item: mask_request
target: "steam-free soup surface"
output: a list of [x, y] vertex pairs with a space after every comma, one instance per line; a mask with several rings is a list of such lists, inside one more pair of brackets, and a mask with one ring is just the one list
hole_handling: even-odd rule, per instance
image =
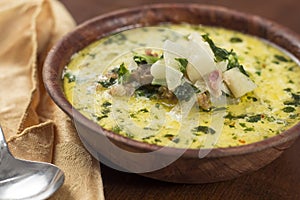
[[[107, 129], [139, 141], [165, 146], [166, 145], [185, 148], [220, 147], [225, 147], [243, 145], [263, 140], [281, 133], [294, 125], [299, 121], [300, 91], [300, 70], [298, 62], [285, 52], [274, 46], [254, 37], [240, 33], [220, 28], [184, 24], [180, 25], [166, 25], [158, 27], [146, 27], [129, 30], [98, 40], [73, 56], [64, 73], [64, 88], [67, 98], [77, 110], [90, 119]], [[160, 53], [165, 40], [178, 41], [193, 32], [209, 35], [217, 46], [234, 51], [237, 55], [239, 61], [246, 71], [251, 79], [256, 85], [255, 89], [238, 98], [230, 98], [225, 94], [221, 103], [212, 106], [208, 109], [199, 108], [199, 105], [195, 104], [187, 114], [179, 101], [172, 101], [156, 97], [147, 90], [137, 88], [133, 96], [113, 96], [110, 88], [101, 86], [102, 77], [109, 71], [123, 64], [128, 68], [135, 65], [132, 57], [138, 53], [151, 51]]]

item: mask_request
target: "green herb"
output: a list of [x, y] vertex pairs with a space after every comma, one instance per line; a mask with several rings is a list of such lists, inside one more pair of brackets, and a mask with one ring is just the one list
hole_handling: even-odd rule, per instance
[[122, 129], [118, 126], [114, 126], [112, 129], [112, 132], [119, 133], [120, 133]]
[[256, 71], [255, 73], [259, 76], [261, 76], [261, 71]]
[[104, 103], [103, 101], [102, 107], [105, 107], [106, 108], [112, 105], [110, 102], [106, 101]]
[[149, 55], [141, 54], [136, 54], [133, 56], [133, 60], [139, 65], [144, 64], [152, 64], [161, 59], [162, 57], [153, 56]]
[[153, 98], [153, 99], [157, 98], [157, 96], [159, 92], [159, 90], [158, 92], [160, 86], [158, 85], [144, 85], [142, 86], [137, 89], [136, 89], [134, 93], [136, 97], [142, 97]]
[[291, 93], [293, 100], [289, 101], [285, 101], [284, 104], [285, 105], [289, 105], [292, 106], [290, 105], [296, 106], [300, 106], [300, 95], [299, 94]]
[[245, 120], [248, 122], [253, 123], [260, 121], [262, 117], [261, 114], [256, 114], [258, 115], [248, 116], [249, 117]]
[[118, 69], [117, 71], [118, 77], [118, 81], [121, 83], [125, 82], [129, 76], [130, 73], [128, 69], [126, 68], [124, 63], [122, 63]]
[[247, 72], [245, 70], [243, 66], [244, 65], [239, 64], [238, 57], [236, 53], [232, 51], [231, 51], [229, 56], [228, 57], [228, 61], [227, 70], [232, 69], [232, 68], [237, 67], [240, 71], [242, 73], [247, 76], [249, 76]]
[[180, 139], [181, 138], [176, 138], [171, 140], [173, 141], [171, 142], [177, 143], [175, 144], [179, 143]]
[[130, 117], [133, 118], [137, 118], [136, 114], [132, 113], [130, 113]]
[[116, 79], [114, 78], [110, 78], [110, 79], [103, 81], [98, 81], [98, 82], [102, 87], [107, 88], [108, 88], [116, 83]]
[[256, 130], [252, 127], [244, 129], [245, 132], [252, 131]]
[[135, 138], [133, 137], [135, 136], [130, 133], [125, 133], [125, 136], [129, 138]]
[[188, 64], [188, 60], [184, 58], [176, 58], [174, 59], [180, 63], [180, 67], [179, 70], [183, 73], [185, 74], [186, 72], [186, 68]]
[[165, 134], [164, 137], [170, 139], [168, 140], [172, 140], [174, 137], [174, 135], [170, 134]]
[[105, 115], [109, 113], [110, 113], [110, 109], [106, 108], [102, 110], [101, 109], [101, 113]]
[[99, 121], [103, 119], [109, 117], [106, 115], [101, 115], [103, 116], [98, 116], [96, 117], [97, 121]]
[[118, 34], [113, 35], [115, 36], [109, 37], [105, 42], [104, 40], [103, 44], [106, 45], [110, 44], [115, 43], [119, 45], [124, 43], [127, 39], [126, 35], [122, 33], [118, 33]]
[[242, 119], [246, 117], [248, 115], [242, 114], [244, 115], [239, 115], [235, 116], [231, 114], [233, 113], [229, 112], [226, 116], [223, 117], [226, 118], [230, 120], [235, 119]]
[[232, 37], [231, 39], [230, 37], [230, 42], [233, 43], [240, 43], [244, 41], [240, 38], [238, 37]]
[[191, 131], [196, 132], [201, 132], [205, 134], [214, 134], [216, 131], [213, 129], [207, 126], [198, 126], [196, 127]]
[[286, 58], [286, 57], [279, 55], [274, 55], [275, 58], [280, 61], [284, 62], [288, 62], [291, 61]]
[[154, 141], [156, 143], [160, 143], [163, 142], [159, 139], [155, 138]]
[[143, 140], [147, 140], [155, 136], [153, 135], [148, 136], [141, 139]]
[[259, 100], [255, 97], [247, 96], [248, 101], [249, 100], [253, 100], [251, 101], [256, 102]]
[[240, 123], [238, 124], [242, 127], [246, 127], [246, 124], [244, 123]]
[[72, 73], [66, 73], [63, 75], [65, 76], [63, 77], [68, 79], [68, 83], [75, 82], [76, 80], [76, 76], [71, 74]]
[[295, 111], [295, 108], [290, 106], [286, 106], [288, 107], [283, 108], [283, 111], [287, 113], [290, 113]]
[[273, 122], [276, 121], [275, 117], [273, 116], [269, 116], [266, 118], [269, 122]]
[[294, 71], [294, 66], [292, 66], [288, 68], [288, 71]]
[[291, 119], [295, 119], [300, 115], [298, 113], [296, 114], [290, 114], [289, 118]]
[[145, 127], [142, 129], [147, 130], [152, 130], [153, 131], [158, 130], [150, 127]]
[[144, 112], [145, 113], [149, 112], [149, 110], [145, 108], [141, 109], [140, 108], [139, 112]]
[[96, 56], [96, 54], [95, 53], [88, 53], [88, 57], [89, 55], [93, 60]]

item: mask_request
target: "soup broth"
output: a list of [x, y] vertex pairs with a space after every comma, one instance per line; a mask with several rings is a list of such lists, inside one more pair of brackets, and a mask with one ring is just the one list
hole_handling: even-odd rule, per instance
[[[228, 147], [248, 144], [263, 140], [281, 133], [296, 124], [300, 118], [300, 73], [299, 62], [283, 50], [258, 38], [230, 30], [220, 28], [198, 25], [181, 24], [179, 25], [163, 25], [156, 27], [145, 27], [128, 30], [103, 38], [93, 43], [74, 55], [64, 72], [64, 90], [67, 98], [75, 108], [88, 118], [104, 128], [139, 141], [162, 146], [172, 146], [181, 148]], [[161, 98], [157, 98], [149, 88], [143, 88], [141, 84], [130, 96], [112, 96], [111, 87], [117, 78], [103, 82], [103, 77], [112, 70], [123, 65], [126, 69], [135, 68], [137, 59], [146, 59], [139, 62], [144, 62], [151, 57], [142, 58], [133, 56], [143, 53], [162, 59], [162, 53], [164, 42], [168, 40], [175, 42], [186, 39], [190, 33], [196, 33], [200, 35], [208, 34], [217, 46], [235, 52], [240, 63], [256, 86], [253, 90], [237, 98], [230, 98], [223, 92], [222, 101], [209, 107], [200, 107], [196, 102], [191, 108], [187, 108], [178, 100]], [[185, 59], [176, 60], [184, 64]], [[157, 92], [157, 88], [152, 89]]]

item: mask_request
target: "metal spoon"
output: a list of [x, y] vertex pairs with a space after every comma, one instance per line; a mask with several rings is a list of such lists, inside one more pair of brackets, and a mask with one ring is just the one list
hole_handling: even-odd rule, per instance
[[0, 200], [8, 199], [12, 200], [27, 199], [35, 199], [39, 200], [48, 198], [63, 184], [64, 180], [64, 173], [60, 169], [55, 166], [51, 164], [46, 163], [36, 162], [21, 160], [14, 158], [11, 154], [6, 143], [3, 132], [0, 126]]

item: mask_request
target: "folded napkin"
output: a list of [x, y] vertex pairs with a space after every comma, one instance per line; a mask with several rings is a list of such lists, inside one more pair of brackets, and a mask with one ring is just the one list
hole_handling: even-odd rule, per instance
[[18, 158], [39, 161], [50, 162], [61, 168], [65, 174], [65, 181], [63, 185], [50, 199], [87, 199], [91, 200], [96, 199], [104, 199], [102, 182], [99, 163], [87, 152], [80, 141], [71, 121], [51, 100], [44, 88], [41, 75], [44, 58], [51, 47], [62, 35], [74, 28], [75, 24], [74, 20], [60, 2], [56, 0], [0, 0], [0, 61], [0, 122], [4, 131], [10, 150], [14, 156]]

